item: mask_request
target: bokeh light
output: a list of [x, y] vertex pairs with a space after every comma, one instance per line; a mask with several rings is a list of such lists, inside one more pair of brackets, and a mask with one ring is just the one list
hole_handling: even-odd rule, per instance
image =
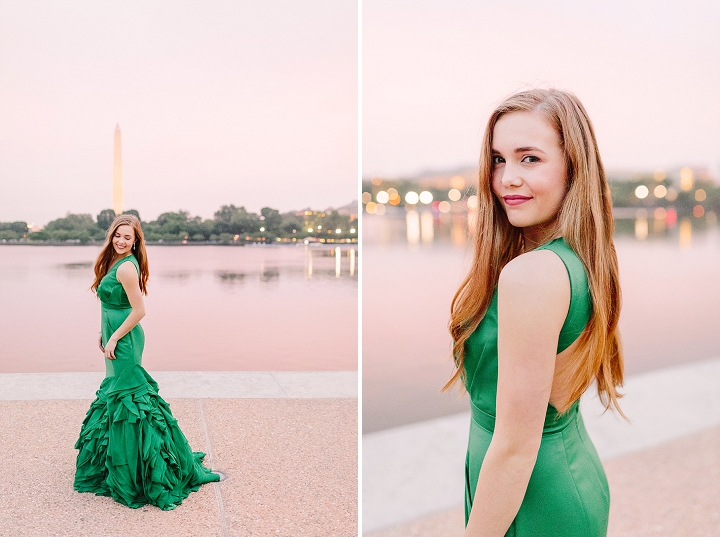
[[705, 201], [706, 197], [707, 197], [706, 192], [704, 189], [697, 189], [695, 193], [695, 200], [699, 202]]
[[656, 198], [664, 198], [668, 192], [667, 188], [663, 185], [658, 185], [654, 188], [653, 193]]
[[419, 197], [417, 193], [413, 191], [410, 191], [406, 193], [405, 197], [405, 201], [407, 204], [414, 205], [418, 203], [419, 199]]
[[467, 199], [467, 203], [468, 209], [472, 210], [477, 208], [478, 206], [478, 198], [476, 195], [472, 195]]
[[377, 204], [375, 208], [375, 214], [378, 215], [382, 216], [383, 215], [386, 213], [386, 206], [383, 204]]
[[703, 206], [698, 204], [694, 206], [693, 211], [693, 216], [699, 218], [705, 215], [705, 210]]
[[457, 189], [453, 188], [448, 193], [448, 198], [452, 201], [456, 201], [460, 200], [462, 196], [461, 192]]
[[683, 167], [680, 172], [680, 188], [684, 191], [688, 191], [692, 189], [694, 182], [694, 178], [692, 170], [688, 167]]
[[654, 172], [653, 176], [655, 180], [659, 182], [664, 180], [666, 178], [666, 174], [663, 169], [659, 169]]
[[379, 191], [376, 195], [376, 199], [377, 203], [384, 204], [388, 202], [389, 200], [389, 194], [385, 191]]
[[449, 202], [447, 201], [441, 201], [438, 206], [438, 210], [442, 213], [447, 213], [451, 210], [451, 206]]
[[419, 196], [419, 198], [420, 202], [424, 204], [428, 204], [432, 203], [433, 199], [433, 196], [431, 192], [427, 191], [422, 191]]
[[649, 191], [648, 187], [644, 185], [639, 185], [635, 190], [635, 195], [638, 199], [642, 199], [646, 198], [649, 192]]
[[369, 192], [363, 192], [362, 195], [362, 203], [365, 204], [366, 204], [372, 201], [372, 194]]
[[461, 190], [466, 187], [465, 186], [466, 182], [463, 176], [458, 175], [451, 177], [450, 182], [450, 184], [451, 188]]
[[369, 214], [375, 214], [375, 210], [377, 205], [375, 202], [370, 202], [366, 204], [366, 212]]
[[665, 199], [672, 202], [676, 200], [678, 196], [678, 194], [677, 190], [671, 187], [667, 189], [667, 193]]

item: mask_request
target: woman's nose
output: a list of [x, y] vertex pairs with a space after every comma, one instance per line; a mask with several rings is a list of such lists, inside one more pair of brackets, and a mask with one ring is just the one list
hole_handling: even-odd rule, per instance
[[501, 181], [504, 186], [518, 186], [522, 184], [522, 180], [521, 171], [518, 167], [508, 163], [503, 166]]

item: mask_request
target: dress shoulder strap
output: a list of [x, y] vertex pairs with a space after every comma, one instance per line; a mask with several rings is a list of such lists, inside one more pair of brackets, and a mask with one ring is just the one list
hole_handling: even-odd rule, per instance
[[558, 354], [569, 347], [581, 334], [586, 326], [592, 312], [592, 302], [586, 272], [584, 266], [577, 255], [561, 237], [537, 248], [537, 250], [545, 249], [553, 251], [564, 262], [570, 281], [571, 293], [568, 314], [560, 332], [557, 350]]

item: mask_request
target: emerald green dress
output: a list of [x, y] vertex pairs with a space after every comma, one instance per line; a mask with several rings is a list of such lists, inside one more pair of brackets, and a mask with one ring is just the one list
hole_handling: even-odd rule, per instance
[[[609, 509], [609, 489], [604, 471], [596, 451], [587, 433], [576, 401], [567, 412], [561, 414], [548, 403], [540, 448], [523, 501], [514, 520], [506, 533], [506, 537], [606, 537]], [[472, 417], [465, 472], [465, 520], [467, 524], [482, 463], [491, 441], [495, 423], [498, 374], [498, 352], [497, 348], [498, 326], [498, 297], [497, 286], [488, 309], [480, 324], [466, 342], [465, 353], [465, 385], [470, 396]], [[558, 354], [569, 347], [580, 335], [588, 322], [592, 309], [592, 304], [585, 269], [578, 257], [561, 237], [538, 248], [550, 250], [559, 256], [565, 265], [569, 276], [571, 291], [569, 311], [560, 333], [557, 349]]]
[[[219, 480], [220, 476], [201, 466], [205, 453], [192, 452], [168, 405], [158, 394], [158, 385], [141, 365], [144, 342], [144, 331], [138, 323], [117, 343], [114, 360], [105, 360], [106, 375], [84, 420], [75, 448], [79, 450], [76, 462], [74, 489], [80, 492], [92, 492], [97, 495], [108, 496], [129, 507], [137, 508], [149, 503], [167, 511], [174, 508], [186, 497], [205, 483]], [[122, 285], [116, 278], [116, 271], [123, 262], [131, 262], [140, 274], [138, 261], [131, 255], [117, 261], [100, 282], [97, 292], [101, 302], [101, 333], [103, 346], [127, 317], [132, 309]]]

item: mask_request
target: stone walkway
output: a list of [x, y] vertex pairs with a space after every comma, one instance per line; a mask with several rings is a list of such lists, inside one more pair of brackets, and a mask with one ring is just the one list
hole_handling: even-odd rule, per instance
[[[708, 537], [720, 535], [720, 434], [720, 426], [666, 444], [614, 459], [604, 463], [611, 491], [611, 507], [608, 537]], [[464, 511], [462, 505], [452, 509], [424, 516], [412, 522], [386, 530], [364, 534], [368, 537], [464, 537]]]
[[[583, 398], [582, 409], [587, 428], [605, 465], [612, 494], [610, 536], [720, 536], [720, 444], [720, 357], [634, 376], [627, 379], [621, 404], [632, 423], [625, 422], [610, 413], [601, 414], [602, 408], [594, 397]], [[394, 537], [420, 535], [428, 537], [462, 535], [464, 516], [462, 506], [464, 462], [470, 416], [469, 412], [363, 435], [363, 532], [368, 537]]]
[[199, 376], [194, 384], [188, 374], [152, 373], [193, 449], [207, 452], [207, 465], [228, 475], [225, 481], [202, 486], [173, 511], [162, 511], [149, 505], [134, 511], [106, 497], [77, 493], [72, 489], [76, 451], [73, 446], [94, 391], [84, 394], [67, 387], [83, 385], [84, 374], [67, 374], [41, 379], [48, 398], [39, 393], [30, 399], [31, 381], [38, 378], [0, 375], [0, 426], [4, 455], [0, 461], [0, 536], [80, 536], [186, 537], [207, 536], [356, 536], [358, 523], [357, 450], [357, 372], [334, 374], [271, 374], [283, 391], [272, 397], [272, 381], [254, 393], [247, 385], [241, 386], [244, 395], [232, 397], [237, 373], [228, 374], [213, 387], [219, 395], [215, 398], [179, 397], [182, 384], [212, 386], [215, 378]]

